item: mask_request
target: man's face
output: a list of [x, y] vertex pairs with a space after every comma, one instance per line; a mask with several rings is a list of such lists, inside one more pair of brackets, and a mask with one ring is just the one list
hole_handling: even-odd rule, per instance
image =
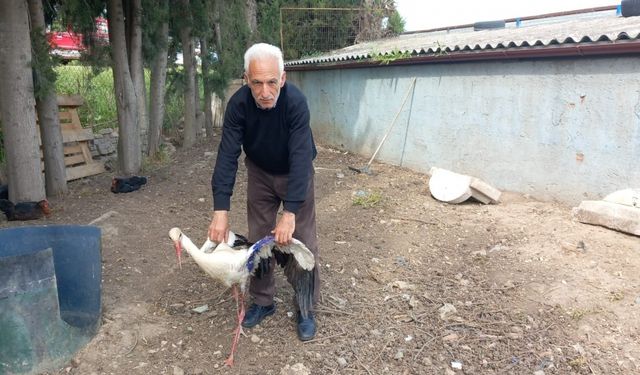
[[258, 107], [262, 109], [270, 109], [275, 106], [281, 89], [285, 82], [286, 78], [286, 73], [279, 74], [278, 63], [275, 58], [263, 58], [261, 59], [255, 59], [250, 62], [248, 71], [245, 74], [245, 79], [251, 90], [254, 99]]

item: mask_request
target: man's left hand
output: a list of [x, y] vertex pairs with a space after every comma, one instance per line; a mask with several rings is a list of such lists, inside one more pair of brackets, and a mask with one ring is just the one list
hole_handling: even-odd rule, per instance
[[284, 211], [278, 221], [275, 228], [271, 233], [275, 236], [275, 241], [278, 245], [285, 246], [291, 244], [293, 236], [295, 229], [295, 214], [287, 211]]

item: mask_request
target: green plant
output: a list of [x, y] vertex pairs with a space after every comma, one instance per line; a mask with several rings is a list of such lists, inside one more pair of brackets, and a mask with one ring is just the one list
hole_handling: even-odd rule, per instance
[[405, 26], [406, 22], [403, 17], [401, 17], [397, 10], [394, 10], [391, 14], [388, 20], [388, 28], [394, 36], [403, 33], [405, 30]]
[[570, 315], [572, 319], [577, 321], [581, 320], [584, 316], [588, 314], [590, 312], [587, 310], [578, 309], [571, 311]]
[[578, 371], [582, 368], [589, 364], [588, 363], [587, 359], [583, 356], [579, 356], [575, 358], [568, 362], [569, 366], [576, 371]]
[[372, 192], [370, 193], [362, 191], [358, 191], [354, 196], [352, 201], [353, 205], [360, 206], [364, 208], [371, 208], [378, 205], [382, 201], [382, 197], [381, 193], [377, 192]]
[[143, 161], [141, 170], [144, 172], [148, 172], [163, 166], [167, 165], [171, 160], [170, 156], [164, 144], [161, 144], [159, 150], [153, 158], [146, 157]]
[[620, 301], [624, 299], [624, 291], [610, 291], [609, 300], [612, 302]]
[[[74, 63], [65, 65], [56, 67], [55, 71], [57, 76], [56, 85], [56, 92], [61, 95], [79, 95], [83, 98], [84, 103], [78, 110], [81, 123], [85, 127], [92, 128], [94, 132], [107, 128], [118, 128], [117, 113], [113, 83], [113, 76], [111, 68], [94, 68]], [[150, 72], [145, 69], [145, 81], [147, 85], [147, 93], [149, 89]]]
[[436, 56], [444, 56], [448, 55], [448, 53], [445, 49], [445, 46], [443, 45], [438, 41], [436, 41], [438, 48], [434, 54]]
[[81, 122], [83, 126], [92, 128], [94, 131], [106, 128], [117, 128], [117, 114], [113, 84], [113, 78], [111, 69], [105, 69], [97, 71], [92, 70], [92, 68], [78, 65], [57, 66], [56, 71], [58, 78], [56, 82], [56, 90], [58, 94], [67, 95], [79, 95], [84, 99], [84, 104], [78, 110]]
[[378, 62], [383, 65], [387, 65], [392, 62], [403, 59], [411, 58], [411, 54], [408, 50], [403, 52], [398, 50], [394, 50], [389, 52], [384, 53], [375, 53], [377, 52], [372, 53], [372, 59]]

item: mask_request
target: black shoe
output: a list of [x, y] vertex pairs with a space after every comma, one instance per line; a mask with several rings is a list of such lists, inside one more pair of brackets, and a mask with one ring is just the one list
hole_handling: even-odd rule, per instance
[[297, 318], [297, 330], [298, 336], [301, 341], [306, 341], [310, 340], [314, 338], [316, 334], [316, 323], [315, 318], [313, 312], [309, 312], [307, 319], [303, 318], [299, 311], [298, 313]]
[[246, 312], [245, 316], [241, 325], [246, 328], [251, 328], [259, 324], [262, 320], [268, 316], [272, 315], [276, 310], [275, 304], [267, 306], [261, 306], [254, 303], [249, 308]]

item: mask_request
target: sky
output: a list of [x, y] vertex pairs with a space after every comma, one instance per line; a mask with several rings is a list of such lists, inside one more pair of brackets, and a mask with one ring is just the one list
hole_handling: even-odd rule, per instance
[[397, 9], [406, 22], [404, 31], [411, 31], [472, 23], [480, 21], [488, 21], [528, 16], [563, 11], [621, 4], [619, 0], [485, 0], [448, 0], [444, 1], [428, 0], [395, 0]]

